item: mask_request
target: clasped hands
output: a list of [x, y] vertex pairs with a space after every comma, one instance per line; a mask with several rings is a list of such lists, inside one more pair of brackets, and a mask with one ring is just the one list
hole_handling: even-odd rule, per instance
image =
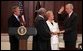
[[66, 31], [64, 30], [60, 31], [52, 32], [51, 33], [55, 35], [64, 33]]

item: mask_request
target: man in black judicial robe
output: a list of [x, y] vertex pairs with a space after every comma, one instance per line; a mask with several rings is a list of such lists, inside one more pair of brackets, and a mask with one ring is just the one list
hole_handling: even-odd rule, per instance
[[50, 41], [50, 37], [51, 37], [49, 28], [46, 23], [44, 15], [45, 15], [46, 10], [44, 8], [40, 8], [38, 12], [39, 14], [36, 18], [35, 22], [36, 20], [35, 25], [35, 26], [37, 30], [37, 35], [33, 37], [33, 50], [51, 50]]

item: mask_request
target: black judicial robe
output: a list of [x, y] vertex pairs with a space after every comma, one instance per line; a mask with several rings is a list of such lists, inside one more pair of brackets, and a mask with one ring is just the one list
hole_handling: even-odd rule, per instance
[[35, 26], [37, 30], [37, 35], [33, 37], [33, 50], [51, 50], [50, 41], [50, 37], [51, 37], [49, 28], [46, 23], [46, 22], [42, 17], [38, 16], [36, 18]]

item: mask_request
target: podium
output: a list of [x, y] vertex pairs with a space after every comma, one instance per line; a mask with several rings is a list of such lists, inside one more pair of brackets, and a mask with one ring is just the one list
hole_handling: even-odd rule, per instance
[[35, 36], [37, 33], [37, 31], [35, 27], [27, 27], [29, 28], [22, 26], [18, 27], [9, 27], [8, 30], [9, 35], [15, 35], [19, 40], [19, 50], [27, 50], [27, 40], [29, 36]]

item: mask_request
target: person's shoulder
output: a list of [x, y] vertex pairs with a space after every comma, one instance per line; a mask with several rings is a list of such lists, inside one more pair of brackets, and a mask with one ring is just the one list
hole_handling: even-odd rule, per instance
[[76, 20], [78, 19], [78, 14], [75, 12], [73, 12], [72, 15], [73, 20], [77, 19]]
[[14, 18], [16, 17], [12, 14], [9, 18]]
[[39, 21], [43, 20], [44, 19], [39, 16], [38, 17], [37, 15], [36, 20]]
[[54, 20], [52, 21], [57, 24], [58, 22]]
[[75, 12], [73, 12], [73, 15], [77, 17], [79, 15]]
[[58, 22], [53, 21], [54, 23], [54, 24], [58, 25]]
[[50, 23], [47, 19], [46, 23], [49, 24]]
[[16, 18], [14, 17], [16, 16], [12, 15], [7, 19], [10, 20], [14, 20]]

